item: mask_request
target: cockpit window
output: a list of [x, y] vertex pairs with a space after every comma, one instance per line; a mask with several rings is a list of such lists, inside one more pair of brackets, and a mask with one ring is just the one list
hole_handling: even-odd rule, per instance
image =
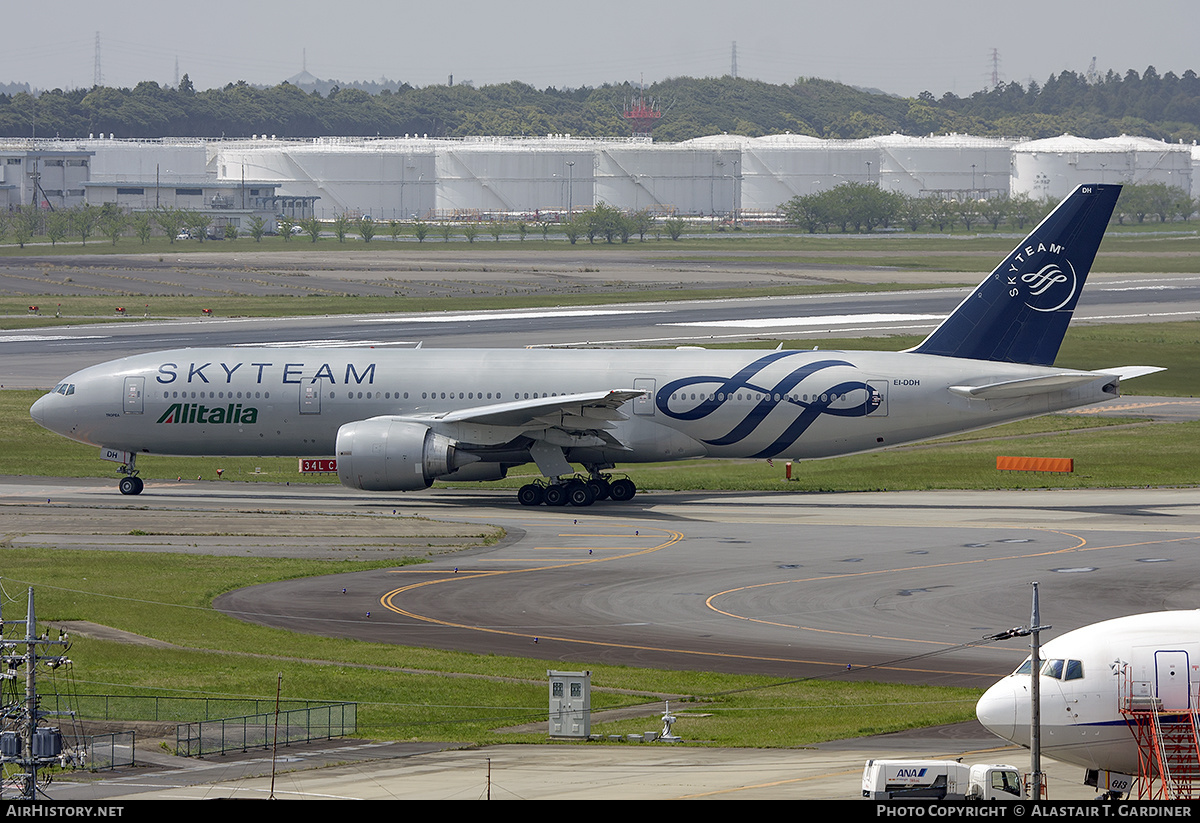
[[1051, 659], [1046, 661], [1042, 668], [1041, 673], [1044, 676], [1051, 677], [1057, 679], [1061, 679], [1064, 665], [1064, 661], [1060, 659], [1055, 660]]
[[1082, 662], [1077, 660], [1068, 660], [1066, 666], [1064, 680], [1082, 679], [1084, 675]]
[[1032, 667], [1032, 658], [1026, 658], [1022, 665], [1013, 674], [1022, 674], [1026, 675], [1030, 674]]
[[51, 393], [56, 393], [62, 395], [73, 395], [75, 391], [75, 384], [60, 383], [53, 389]]

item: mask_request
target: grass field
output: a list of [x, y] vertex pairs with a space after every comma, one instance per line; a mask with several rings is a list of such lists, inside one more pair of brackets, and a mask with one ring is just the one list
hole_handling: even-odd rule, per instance
[[[231, 619], [208, 608], [213, 598], [224, 591], [274, 580], [360, 570], [383, 564], [242, 558], [236, 561], [205, 556], [5, 548], [3, 587], [6, 619], [21, 617], [25, 586], [35, 586], [37, 615], [43, 621], [83, 619], [179, 645], [179, 649], [158, 649], [78, 638], [71, 650], [73, 690], [83, 694], [108, 693], [190, 697], [202, 696], [270, 698], [280, 672], [287, 699], [359, 702], [359, 735], [387, 739], [451, 740], [482, 744], [497, 742], [541, 742], [545, 733], [500, 733], [497, 728], [546, 720], [545, 660], [478, 655], [327, 638], [267, 628]], [[675, 729], [699, 745], [783, 747], [969, 719], [979, 694], [977, 690], [812, 680], [797, 682], [767, 677], [591, 665], [594, 710], [672, 701], [672, 708], [684, 715]], [[652, 706], [646, 719], [592, 725], [597, 733], [613, 734], [654, 729], [659, 709]], [[711, 716], [690, 719], [688, 710]]]

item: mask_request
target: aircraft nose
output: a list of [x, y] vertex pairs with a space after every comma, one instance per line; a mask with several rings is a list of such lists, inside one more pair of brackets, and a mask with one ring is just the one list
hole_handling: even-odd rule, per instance
[[30, 409], [30, 413], [35, 422], [44, 427], [50, 395], [45, 395], [34, 402]]
[[1015, 737], [1017, 699], [1012, 686], [1007, 678], [988, 689], [977, 703], [976, 712], [979, 722], [992, 733], [1006, 740], [1013, 741]]

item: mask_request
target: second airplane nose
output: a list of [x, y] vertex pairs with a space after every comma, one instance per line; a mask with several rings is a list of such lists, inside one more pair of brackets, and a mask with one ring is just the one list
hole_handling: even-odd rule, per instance
[[976, 709], [977, 718], [983, 726], [996, 735], [1010, 741], [1014, 739], [1016, 714], [1016, 700], [1010, 684], [1005, 680], [992, 686], [978, 701]]

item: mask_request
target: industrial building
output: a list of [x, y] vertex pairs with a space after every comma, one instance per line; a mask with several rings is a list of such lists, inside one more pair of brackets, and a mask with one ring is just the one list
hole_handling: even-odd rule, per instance
[[893, 134], [859, 140], [829, 140], [790, 134], [749, 137], [719, 134], [677, 143], [655, 143], [648, 137], [597, 139], [562, 134], [535, 138], [431, 138], [427, 137], [283, 139], [265, 135], [244, 139], [119, 140], [104, 136], [73, 140], [0, 140], [0, 205], [38, 204], [45, 208], [66, 208], [83, 203], [115, 203], [132, 211], [163, 207], [215, 210], [215, 217], [238, 226], [249, 216], [329, 219], [341, 215], [389, 220], [552, 220], [604, 203], [624, 210], [720, 219], [773, 215], [791, 197], [828, 190], [846, 182], [868, 183], [908, 195], [980, 200], [1009, 194], [1059, 198], [1081, 182], [1166, 183], [1197, 195], [1198, 147], [1128, 136], [1096, 140], [1068, 136], [1032, 141], [953, 134], [916, 137]]

